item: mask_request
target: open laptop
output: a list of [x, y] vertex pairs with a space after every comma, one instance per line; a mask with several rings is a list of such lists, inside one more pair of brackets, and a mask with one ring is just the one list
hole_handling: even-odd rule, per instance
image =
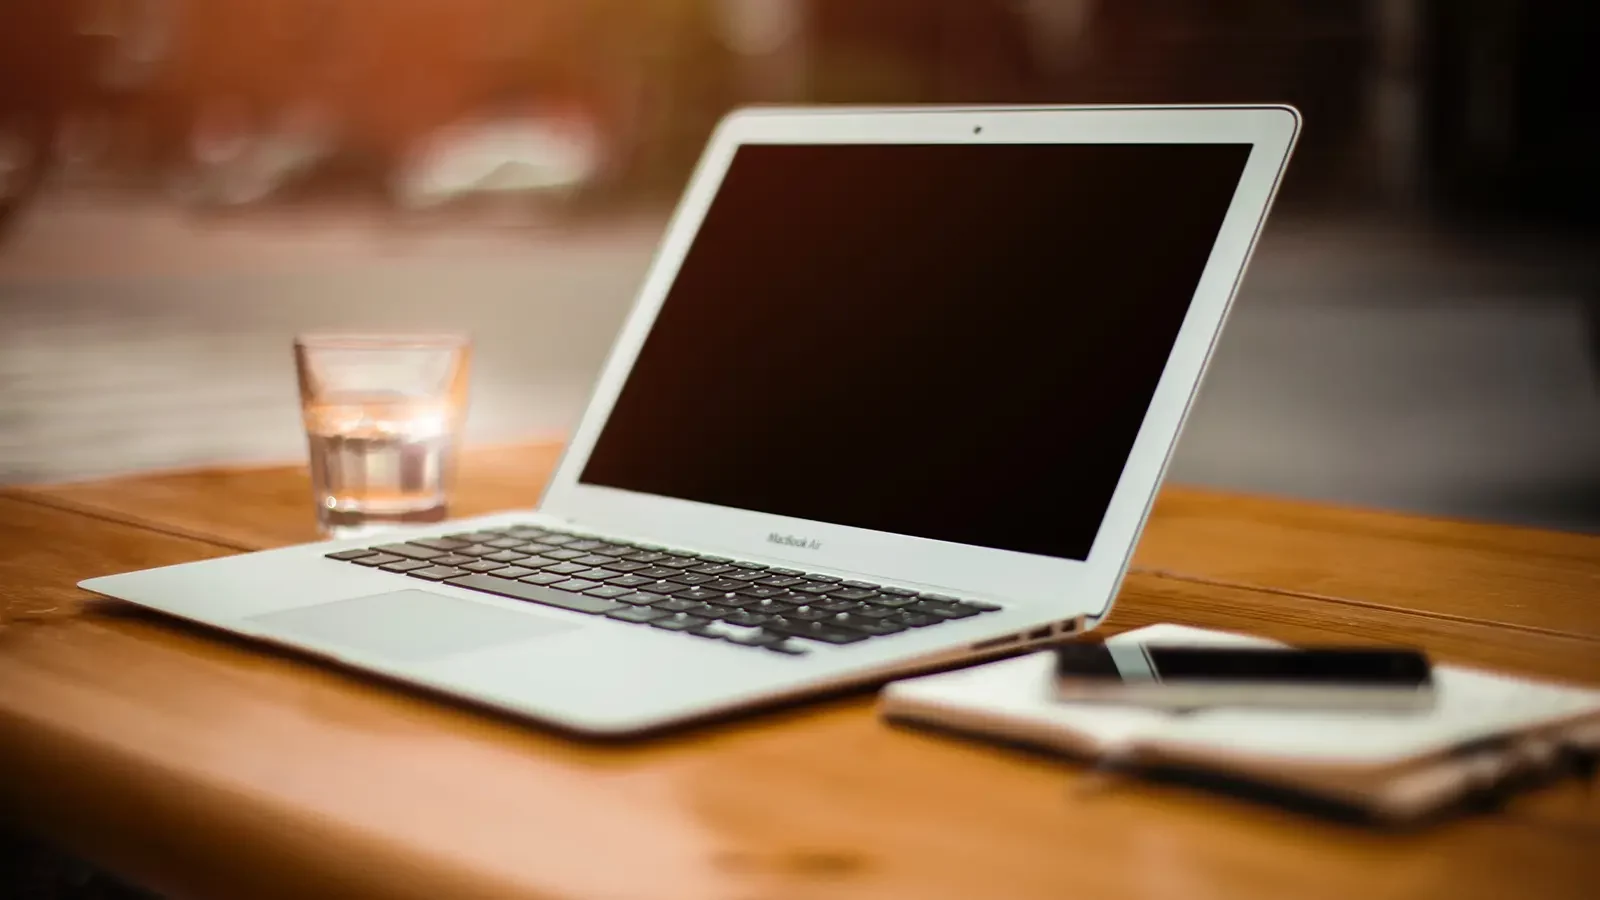
[[1049, 641], [1092, 626], [1106, 616], [1291, 152], [1300, 118], [1290, 107], [802, 109], [736, 112], [715, 130], [539, 508], [90, 580], [83, 588], [240, 634], [276, 643], [581, 733], [620, 735]]

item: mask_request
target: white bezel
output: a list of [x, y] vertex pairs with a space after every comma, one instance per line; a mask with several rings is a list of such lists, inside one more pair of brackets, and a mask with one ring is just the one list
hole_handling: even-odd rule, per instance
[[[854, 574], [1056, 611], [1063, 619], [1081, 615], [1096, 619], [1108, 611], [1297, 136], [1300, 116], [1291, 107], [1263, 107], [915, 108], [751, 109], [731, 114], [718, 126], [690, 181], [597, 382], [588, 406], [542, 499], [542, 512], [600, 533], [649, 539], [684, 548], [826, 572]], [[1188, 312], [1087, 560], [1082, 562], [872, 531], [583, 484], [577, 480], [738, 146], [756, 144], [879, 143], [1246, 143], [1254, 145]], [[767, 539], [771, 533], [799, 536], [816, 543], [812, 549], [777, 545]]]

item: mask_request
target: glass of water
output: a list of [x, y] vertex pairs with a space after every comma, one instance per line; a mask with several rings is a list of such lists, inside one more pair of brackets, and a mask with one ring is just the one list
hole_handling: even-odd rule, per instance
[[303, 416], [308, 437], [311, 475], [319, 525], [326, 535], [337, 538], [361, 536], [399, 524], [441, 521], [447, 517], [459, 434], [466, 411], [471, 349], [468, 337], [455, 335], [312, 334], [296, 338], [295, 352]]

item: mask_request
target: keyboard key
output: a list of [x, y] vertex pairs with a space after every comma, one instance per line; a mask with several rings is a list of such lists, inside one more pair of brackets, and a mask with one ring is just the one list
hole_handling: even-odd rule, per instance
[[658, 566], [650, 566], [643, 569], [637, 570], [635, 574], [659, 580], [669, 578], [679, 574], [677, 570]]
[[435, 557], [429, 561], [435, 565], [448, 566], [460, 566], [473, 561], [473, 557], [450, 553], [439, 557]]
[[619, 596], [615, 599], [622, 603], [635, 605], [648, 606], [662, 601], [662, 597], [658, 595], [640, 592], [636, 592]]
[[576, 563], [594, 567], [602, 567], [618, 561], [617, 557], [591, 553], [577, 558], [571, 561]]
[[600, 586], [599, 583], [583, 579], [574, 578], [549, 586], [553, 589], [577, 593], [585, 592], [593, 588]]
[[374, 553], [376, 554], [365, 556], [357, 559], [349, 560], [358, 565], [372, 567], [376, 567], [400, 561], [402, 557], [391, 554], [383, 553]]
[[788, 593], [785, 589], [757, 585], [759, 586], [748, 586], [740, 589], [736, 592], [743, 596], [759, 599], [782, 596]]
[[870, 606], [862, 603], [860, 608], [848, 611], [860, 618], [872, 619], [897, 620], [905, 614], [898, 610], [879, 606]]
[[485, 530], [480, 531], [447, 535], [446, 538], [470, 544], [478, 544], [508, 536], [504, 533], [496, 531]]
[[916, 592], [905, 589], [885, 586], [878, 589], [881, 593], [900, 596], [915, 596]]
[[785, 568], [771, 567], [767, 569], [771, 574], [781, 576], [801, 576], [806, 574], [800, 570], [797, 570]]
[[445, 538], [427, 538], [423, 539], [415, 539], [409, 542], [417, 545], [448, 552], [469, 546], [471, 542]]
[[[603, 581], [607, 581], [612, 578], [619, 577], [614, 573], [602, 568], [589, 568], [574, 574], [575, 577], [582, 578], [599, 582]], [[580, 565], [579, 561], [574, 561], [572, 565]]]
[[836, 576], [816, 574], [809, 574], [805, 576], [810, 581], [826, 583], [838, 583], [843, 580]]
[[693, 567], [690, 571], [700, 574], [711, 576], [720, 575], [729, 572], [734, 571], [734, 567], [724, 564], [705, 564]]
[[431, 581], [442, 581], [446, 579], [470, 574], [461, 569], [448, 566], [432, 565], [406, 572], [411, 577], [419, 578]]
[[516, 564], [530, 568], [542, 569], [566, 563], [540, 556], [528, 556]]
[[867, 635], [854, 631], [835, 627], [821, 622], [801, 622], [779, 617], [764, 625], [767, 630], [777, 633], [840, 645], [854, 643], [868, 639]]
[[891, 594], [883, 594], [869, 601], [876, 605], [888, 608], [900, 608], [912, 606], [920, 602], [915, 596], [907, 596]]
[[505, 567], [506, 564], [495, 561], [483, 559], [461, 564], [459, 567], [471, 572], [488, 572]]
[[511, 537], [529, 541], [541, 541], [552, 533], [542, 529], [531, 527], [515, 527], [507, 530], [506, 534]]
[[650, 552], [667, 552], [667, 548], [657, 545], [635, 542], [632, 546], [638, 550]]
[[978, 610], [970, 608], [958, 603], [945, 603], [937, 601], [924, 600], [905, 608], [911, 611], [937, 618], [948, 619], [956, 619], [974, 616], [979, 614]]
[[606, 564], [606, 568], [619, 572], [634, 572], [646, 568], [648, 564], [640, 562], [630, 561], [624, 559]]
[[570, 542], [564, 546], [571, 550], [578, 551], [590, 552], [597, 548], [604, 546], [604, 542], [591, 539], [583, 539]]
[[587, 570], [589, 567], [584, 566], [569, 562], [564, 562], [543, 567], [542, 571], [548, 572], [553, 574], [572, 575]]
[[879, 585], [869, 582], [854, 580], [846, 580], [841, 583], [846, 587], [872, 591], [876, 591], [879, 587]]
[[680, 612], [698, 609], [700, 604], [696, 602], [678, 599], [674, 597], [658, 598], [656, 603], [652, 604], [653, 608], [673, 612]]
[[[505, 549], [517, 547], [524, 543], [522, 539], [514, 537], [505, 537], [483, 542], [485, 545]], [[457, 549], [455, 548], [442, 548], [445, 549]]]
[[519, 579], [520, 581], [531, 584], [545, 586], [556, 584], [568, 579], [566, 575], [543, 572], [537, 574], [525, 576]]
[[700, 555], [701, 562], [716, 564], [726, 564], [732, 562], [731, 558], [709, 555]]
[[920, 628], [942, 623], [945, 619], [933, 617], [901, 610], [896, 610], [893, 616], [887, 617], [882, 621], [896, 622], [911, 628]]
[[700, 585], [706, 589], [721, 592], [735, 592], [743, 589], [747, 587], [745, 583], [729, 579], [715, 579]]
[[555, 533], [549, 533], [538, 539], [540, 542], [557, 546], [563, 546], [572, 543], [578, 539], [574, 536]]
[[726, 574], [729, 579], [747, 582], [755, 581], [762, 578], [767, 577], [767, 573], [760, 570], [751, 570], [742, 568]]
[[650, 584], [640, 586], [640, 591], [662, 595], [668, 595], [691, 589], [687, 586], [669, 582], [657, 581]]
[[881, 620], [862, 620], [853, 622], [847, 626], [852, 630], [871, 636], [885, 636], [906, 631], [908, 626], [891, 621]]
[[668, 568], [675, 569], [687, 569], [696, 566], [700, 564], [697, 559], [690, 557], [685, 557], [673, 556], [659, 561], [657, 565]]
[[545, 558], [564, 561], [573, 560], [586, 556], [588, 554], [576, 549], [571, 549], [570, 547], [544, 552], [546, 553], [539, 554]]
[[573, 593], [567, 593], [519, 581], [494, 578], [486, 575], [474, 574], [448, 580], [442, 583], [589, 614], [603, 614], [622, 607], [615, 601]]
[[605, 585], [583, 592], [589, 596], [601, 597], [610, 599], [626, 595], [631, 592], [624, 588]]
[[722, 622], [714, 622], [692, 632], [700, 636], [719, 638], [741, 646], [761, 647], [783, 636], [771, 635], [758, 628], [735, 626]]
[[615, 557], [619, 557], [627, 553], [632, 552], [633, 548], [628, 544], [612, 541], [592, 549], [591, 553]]
[[521, 562], [524, 559], [532, 558], [527, 555], [515, 551], [507, 550], [504, 550], [482, 557], [483, 559], [507, 563]]
[[839, 600], [864, 601], [881, 596], [874, 591], [861, 588], [850, 588], [846, 587], [834, 591], [829, 595], [832, 599]]
[[684, 613], [676, 613], [652, 620], [649, 624], [654, 627], [672, 631], [687, 631], [707, 625], [709, 620]]
[[770, 568], [765, 564], [747, 561], [736, 561], [732, 564], [741, 569], [758, 570], [765, 570]]
[[[862, 602], [842, 599], [838, 598], [836, 594], [815, 598], [812, 604], [818, 608], [832, 612], [851, 612], [866, 608], [873, 608]], [[885, 614], [889, 612], [884, 609]]]
[[812, 622], [833, 619], [836, 614], [809, 606], [800, 606], [784, 614], [785, 618], [796, 621]]
[[991, 602], [974, 600], [964, 600], [963, 603], [967, 606], [978, 610], [981, 612], [993, 612], [1002, 610], [1003, 606]]
[[699, 601], [707, 601], [715, 599], [725, 599], [724, 593], [720, 592], [712, 591], [702, 588], [692, 588], [692, 589], [673, 595], [680, 599]]
[[806, 594], [811, 594], [815, 595], [826, 594], [836, 590], [842, 590], [838, 586], [831, 584], [823, 584], [807, 581], [792, 588], [793, 591]]
[[700, 574], [696, 574], [691, 572], [685, 572], [666, 579], [673, 582], [686, 585], [697, 585], [706, 583], [715, 580], [713, 576]]
[[412, 559], [402, 559], [397, 561], [380, 566], [382, 570], [390, 572], [402, 573], [426, 567], [430, 565], [427, 561]]
[[601, 570], [607, 572], [613, 576], [605, 580], [610, 584], [631, 588], [637, 587], [641, 585], [652, 583], [655, 580], [646, 577], [630, 574], [624, 575], [617, 575], [611, 569]]
[[918, 596], [924, 600], [945, 603], [959, 603], [959, 599], [951, 596], [934, 593], [922, 593]]
[[667, 554], [661, 552], [642, 550], [642, 549], [632, 553], [624, 554], [622, 558], [632, 561], [644, 563], [653, 563], [667, 558]]
[[641, 624], [648, 623], [671, 614], [664, 611], [654, 609], [647, 607], [625, 606], [605, 614], [609, 618], [632, 623]]
[[[712, 620], [718, 620], [735, 611], [703, 602], [695, 605], [694, 609], [683, 610], [689, 614]], [[680, 596], [672, 599], [682, 599]], [[659, 603], [655, 608], [660, 608]]]
[[774, 587], [785, 587], [785, 588], [803, 583], [803, 579], [790, 576], [770, 576], [759, 580], [755, 583], [762, 585]]
[[495, 577], [518, 579], [528, 575], [534, 574], [536, 570], [515, 565], [493, 570], [487, 573]]
[[707, 602], [726, 607], [735, 608], [743, 606], [750, 598], [742, 597], [736, 594], [717, 592], [713, 591], [711, 597], [707, 598]]
[[772, 620], [777, 617], [771, 614], [754, 612], [747, 610], [739, 610], [726, 613], [722, 616], [722, 621], [736, 625], [751, 627], [758, 627]]
[[416, 560], [427, 560], [444, 554], [444, 551], [409, 543], [395, 543], [374, 547], [373, 550]]
[[886, 619], [865, 618], [848, 613], [840, 613], [832, 616], [826, 620], [829, 625], [858, 631], [873, 636], [881, 636], [905, 631], [908, 626]]
[[509, 548], [515, 550], [531, 555], [540, 554], [554, 550], [559, 549], [553, 545], [537, 542], [525, 542]]
[[358, 548], [326, 554], [326, 558], [343, 561], [351, 561], [362, 557], [374, 555], [377, 551], [365, 548]]
[[461, 548], [457, 548], [453, 553], [474, 557], [484, 557], [499, 552], [499, 549], [485, 544], [473, 544]]
[[749, 611], [781, 614], [797, 606], [774, 598], [760, 599], [745, 598], [746, 602], [741, 604], [741, 608]]

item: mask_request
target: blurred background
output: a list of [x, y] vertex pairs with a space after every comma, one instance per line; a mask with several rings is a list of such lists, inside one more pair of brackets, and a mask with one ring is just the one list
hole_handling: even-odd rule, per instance
[[1171, 474], [1183, 482], [1449, 515], [1600, 532], [1600, 71], [1600, 17], [1590, 0], [227, 0], [0, 0], [0, 483], [63, 480], [167, 466], [305, 458], [290, 351], [292, 334], [314, 328], [470, 330], [479, 340], [469, 438], [482, 444], [561, 434], [572, 424], [704, 138], [725, 110], [748, 103], [1031, 102], [1047, 103], [1294, 102], [1307, 121], [1298, 152]]

